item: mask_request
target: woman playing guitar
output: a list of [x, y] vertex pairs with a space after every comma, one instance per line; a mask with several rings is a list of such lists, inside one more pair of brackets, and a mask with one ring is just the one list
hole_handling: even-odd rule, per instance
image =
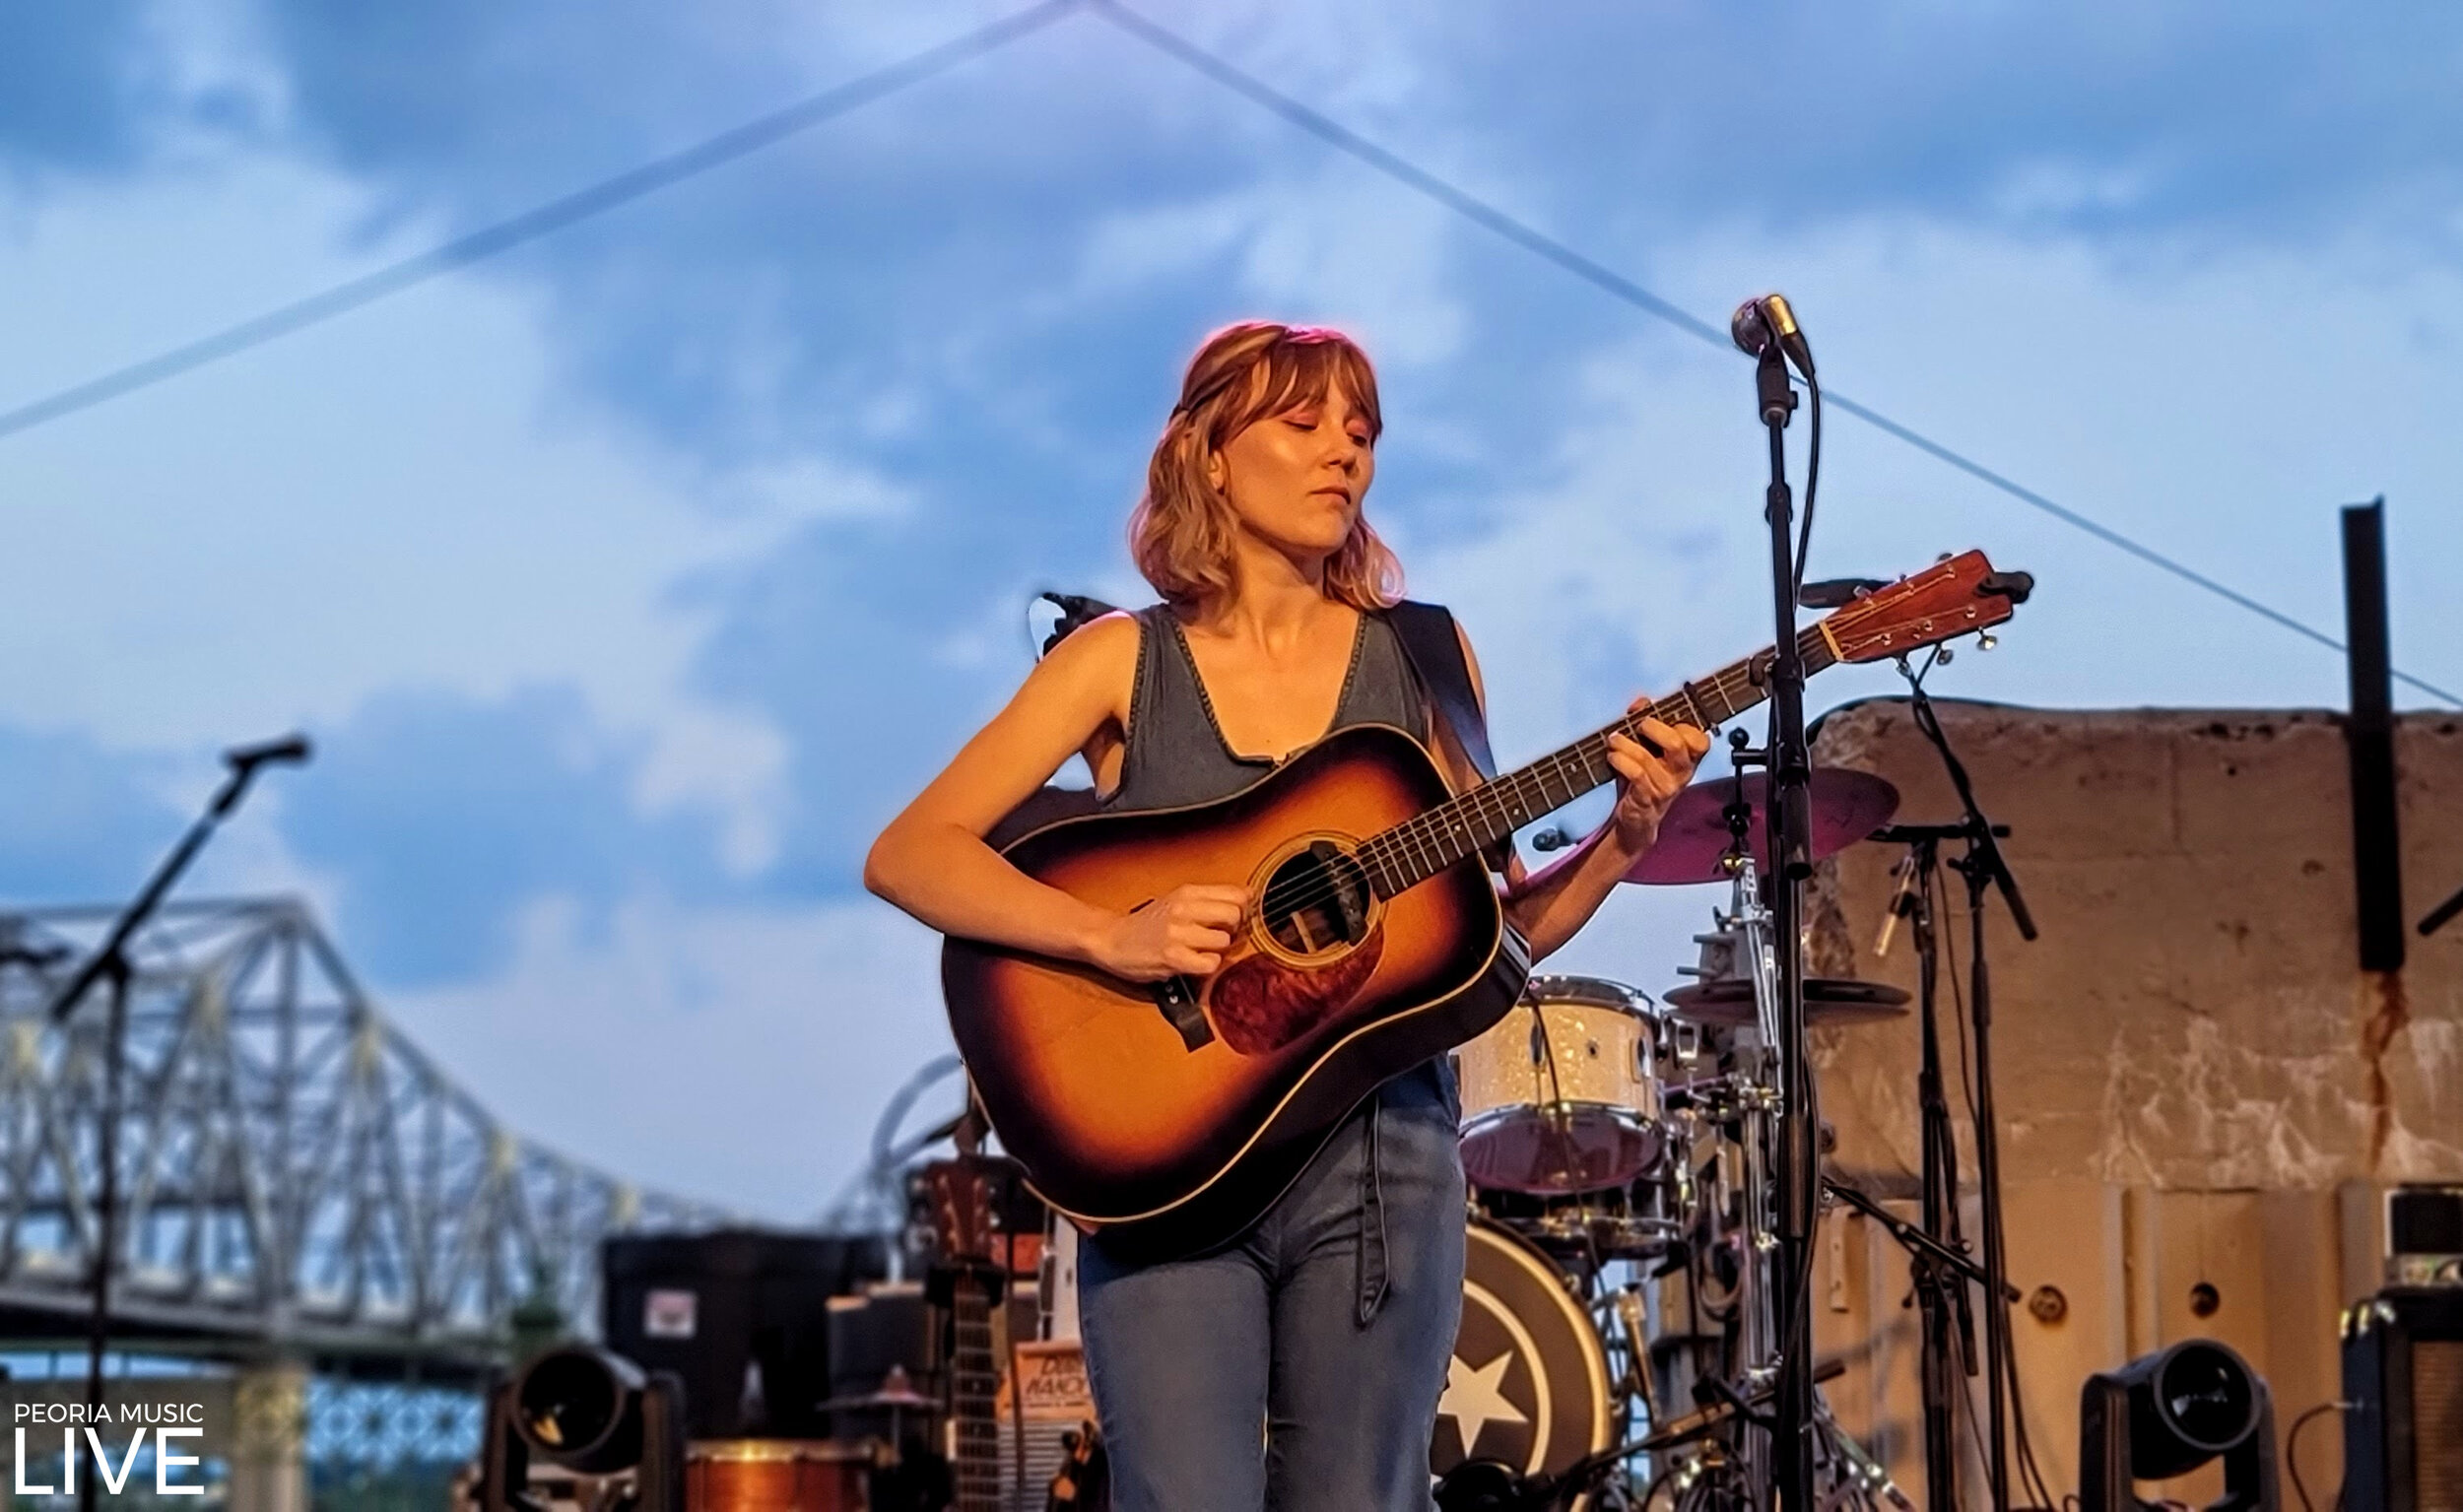
[[[1150, 982], [1216, 971], [1250, 899], [1241, 886], [1186, 884], [1128, 913], [1094, 906], [1019, 872], [981, 838], [1075, 754], [1084, 755], [1108, 813], [1197, 804], [1240, 789], [1330, 731], [1369, 721], [1403, 728], [1431, 748], [1458, 788], [1477, 780], [1457, 733], [1444, 730], [1388, 613], [1399, 600], [1400, 565], [1362, 516], [1381, 424], [1372, 367], [1351, 339], [1332, 331], [1250, 321], [1219, 332], [1198, 351], [1156, 451], [1130, 532], [1134, 559], [1165, 602], [1097, 621], [1055, 646], [1011, 700], [879, 837], [865, 866], [867, 887], [937, 930]], [[1361, 1106], [1257, 1223], [1227, 1246], [1164, 1262], [1110, 1254], [1098, 1233], [1081, 1251], [1081, 1327], [1120, 1512], [1401, 1512], [1429, 1507], [1428, 1445], [1455, 1336], [1462, 1284], [1465, 1196], [1450, 1072], [1441, 1056], [1390, 1080]], [[1643, 851], [1708, 745], [1700, 730], [1647, 719], [1647, 743], [1612, 738], [1619, 793], [1611, 819], [1569, 855], [1529, 879], [1504, 856], [1504, 916], [1538, 959], [1567, 941]], [[1467, 639], [1458, 641], [1475, 691], [1479, 681]]]

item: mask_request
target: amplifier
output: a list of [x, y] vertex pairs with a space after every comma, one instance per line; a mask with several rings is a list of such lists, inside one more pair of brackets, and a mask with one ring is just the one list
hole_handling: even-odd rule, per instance
[[609, 1237], [602, 1244], [602, 1336], [610, 1348], [647, 1369], [673, 1372], [683, 1383], [691, 1439], [818, 1438], [828, 1435], [828, 1419], [819, 1405], [831, 1390], [829, 1299], [887, 1274], [888, 1248], [880, 1237], [738, 1228], [691, 1234], [629, 1234]]
[[2390, 1287], [2346, 1312], [2342, 1350], [2343, 1394], [2351, 1406], [2345, 1419], [2345, 1505], [2355, 1512], [2463, 1512], [2463, 1286]]
[[2386, 1196], [2387, 1254], [2385, 1283], [2391, 1286], [2463, 1284], [2463, 1187], [2409, 1184], [2391, 1189]]

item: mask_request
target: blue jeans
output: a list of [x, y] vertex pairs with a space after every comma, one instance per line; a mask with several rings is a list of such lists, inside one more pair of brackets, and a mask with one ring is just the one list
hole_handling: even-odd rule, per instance
[[1465, 1246], [1465, 1190], [1449, 1075], [1441, 1063], [1394, 1080], [1342, 1127], [1273, 1209], [1237, 1243], [1198, 1258], [1123, 1267], [1091, 1239], [1080, 1257], [1080, 1326], [1111, 1472], [1114, 1512], [1426, 1512], [1431, 1506], [1428, 1449], [1459, 1324]]

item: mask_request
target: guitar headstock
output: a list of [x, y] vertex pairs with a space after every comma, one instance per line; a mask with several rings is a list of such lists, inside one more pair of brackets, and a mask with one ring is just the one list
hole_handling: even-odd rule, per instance
[[922, 1176], [936, 1249], [943, 1264], [955, 1265], [986, 1265], [992, 1261], [994, 1249], [990, 1179], [983, 1165], [975, 1159], [935, 1160], [924, 1168]]
[[1969, 551], [1880, 588], [1836, 610], [1822, 623], [1824, 631], [1841, 662], [1870, 662], [1888, 659], [1966, 633], [1979, 632], [2006, 622], [2031, 590], [2032, 580], [2026, 572], [1996, 572], [1981, 551]]

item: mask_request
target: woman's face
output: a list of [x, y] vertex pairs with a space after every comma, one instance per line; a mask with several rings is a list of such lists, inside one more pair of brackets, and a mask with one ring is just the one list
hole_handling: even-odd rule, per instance
[[1342, 546], [1356, 522], [1374, 471], [1370, 425], [1339, 383], [1330, 385], [1326, 396], [1257, 422], [1237, 433], [1207, 461], [1210, 481], [1228, 499], [1244, 529], [1283, 550], [1330, 555]]

